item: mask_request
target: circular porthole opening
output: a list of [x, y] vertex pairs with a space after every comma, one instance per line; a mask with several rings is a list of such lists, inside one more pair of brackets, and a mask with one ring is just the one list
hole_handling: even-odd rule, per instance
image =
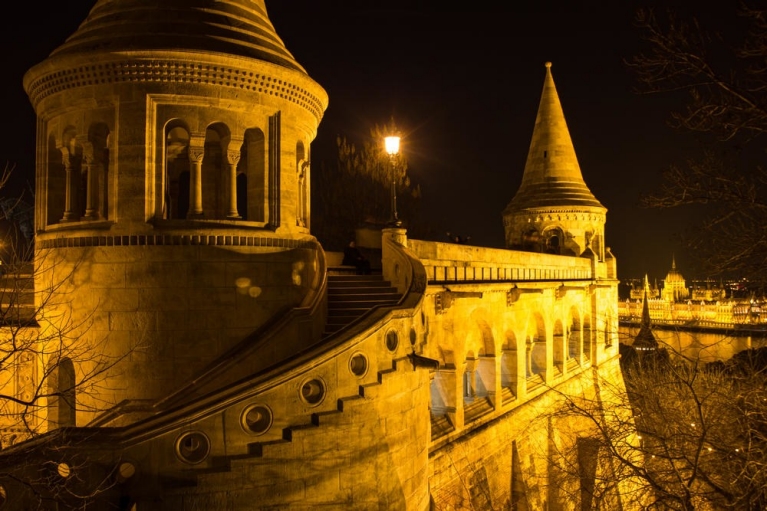
[[57, 472], [59, 476], [63, 479], [67, 479], [71, 474], [71, 470], [70, 466], [66, 463], [62, 462], [57, 464], [56, 469]]
[[134, 476], [136, 472], [136, 466], [130, 462], [124, 461], [119, 464], [117, 468], [117, 480], [120, 482], [124, 482], [128, 480]]
[[201, 432], [188, 432], [179, 436], [176, 442], [176, 453], [179, 458], [186, 463], [193, 464], [199, 463], [206, 459], [210, 451], [210, 442], [207, 436]]
[[273, 419], [273, 415], [270, 409], [264, 405], [253, 405], [246, 408], [243, 412], [241, 418], [241, 423], [244, 430], [248, 432], [260, 435], [268, 431], [271, 427]]
[[390, 330], [386, 335], [386, 346], [388, 350], [392, 352], [396, 351], [399, 342], [397, 332], [394, 330]]
[[351, 372], [358, 377], [363, 377], [366, 373], [368, 368], [368, 364], [367, 359], [364, 355], [360, 354], [356, 354], [350, 359], [349, 363], [349, 367]]
[[300, 393], [301, 399], [306, 403], [310, 405], [317, 405], [324, 399], [326, 390], [323, 382], [319, 379], [315, 378], [307, 381], [301, 386]]

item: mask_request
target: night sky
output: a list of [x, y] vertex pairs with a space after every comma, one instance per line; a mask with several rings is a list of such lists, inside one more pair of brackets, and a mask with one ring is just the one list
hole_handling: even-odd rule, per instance
[[[403, 146], [412, 172], [423, 185], [425, 216], [437, 241], [446, 241], [445, 231], [471, 236], [473, 245], [503, 247], [502, 211], [520, 185], [545, 73], [544, 62], [549, 61], [586, 184], [607, 209], [606, 244], [617, 258], [619, 277], [664, 278], [675, 255], [678, 268], [685, 274], [686, 256], [676, 237], [691, 221], [693, 212], [648, 210], [638, 207], [639, 196], [660, 184], [660, 174], [670, 163], [681, 162], [697, 148], [691, 136], [677, 133], [667, 127], [670, 109], [680, 106], [680, 98], [636, 94], [636, 80], [624, 62], [643, 46], [633, 22], [636, 9], [642, 5], [682, 7], [682, 12], [711, 17], [733, 16], [733, 6], [687, 8], [679, 2], [625, 1], [570, 2], [566, 8], [549, 2], [462, 2], [459, 8], [447, 7], [448, 2], [266, 0], [270, 18], [287, 48], [329, 95], [329, 106], [312, 147], [313, 170], [319, 169], [318, 161], [333, 161], [338, 133], [353, 139], [367, 136], [372, 125], [386, 123], [392, 116], [404, 133]], [[22, 87], [23, 72], [42, 60], [76, 30], [95, 2], [83, 1], [41, 5], [37, 2], [16, 3], [15, 14], [2, 19], [4, 135], [0, 159], [17, 165], [13, 186], [18, 187], [33, 179], [35, 115]]]

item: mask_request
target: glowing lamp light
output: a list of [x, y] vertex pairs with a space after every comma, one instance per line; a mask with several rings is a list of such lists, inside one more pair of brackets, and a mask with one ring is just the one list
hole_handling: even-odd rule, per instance
[[402, 224], [398, 217], [397, 209], [396, 186], [396, 179], [395, 156], [399, 153], [400, 137], [396, 136], [388, 136], [384, 138], [384, 144], [386, 152], [389, 153], [392, 178], [391, 185], [391, 216], [388, 225], [391, 227], [400, 227]]
[[398, 154], [399, 150], [400, 141], [400, 137], [396, 136], [386, 136], [385, 139], [385, 149], [387, 153], [391, 156]]

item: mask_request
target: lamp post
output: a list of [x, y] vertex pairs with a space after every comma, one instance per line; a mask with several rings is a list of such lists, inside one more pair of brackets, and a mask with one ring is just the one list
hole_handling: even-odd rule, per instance
[[390, 169], [392, 174], [391, 189], [391, 216], [388, 225], [391, 227], [400, 227], [402, 223], [399, 219], [397, 211], [396, 186], [395, 158], [399, 151], [400, 136], [387, 136], [385, 139], [385, 149], [389, 156]]

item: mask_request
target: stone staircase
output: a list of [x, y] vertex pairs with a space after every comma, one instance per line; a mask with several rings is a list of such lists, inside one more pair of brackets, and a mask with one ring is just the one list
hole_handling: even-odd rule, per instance
[[365, 398], [375, 399], [383, 383], [389, 374], [396, 373], [397, 365], [395, 360], [390, 368], [378, 371], [377, 381], [360, 385], [358, 393], [338, 399], [336, 409], [312, 413], [309, 417], [309, 422], [285, 427], [282, 432], [282, 438], [264, 441], [254, 441], [248, 445], [246, 452], [219, 457], [213, 461], [213, 467], [192, 476], [215, 476], [231, 472], [233, 464], [243, 463], [248, 464], [258, 464], [266, 458], [275, 459], [289, 459], [295, 456], [293, 441], [298, 440], [298, 445], [317, 445], [325, 449], [327, 438], [327, 428], [333, 428], [349, 419], [344, 418], [344, 414], [364, 414], [369, 412], [369, 403]]
[[[204, 478], [213, 486], [232, 473], [232, 465], [245, 464], [255, 467], [275, 459], [291, 459], [295, 457], [296, 443], [301, 447], [309, 445], [327, 449], [327, 429], [336, 427], [348, 419], [349, 414], [369, 414], [367, 398], [375, 399], [388, 374], [397, 373], [397, 361], [392, 361], [391, 368], [377, 370], [377, 380], [359, 385], [357, 393], [338, 398], [335, 409], [311, 413], [306, 423], [291, 425], [283, 428], [281, 437], [264, 441], [255, 441], [249, 444], [244, 452], [222, 456], [213, 459], [211, 468], [191, 474], [186, 484], [198, 484], [198, 478]], [[396, 305], [403, 296], [380, 275], [328, 274], [328, 318], [323, 336], [330, 336], [359, 319], [375, 306]]]
[[323, 336], [330, 336], [358, 319], [374, 307], [381, 305], [385, 306], [397, 304], [402, 295], [387, 281], [380, 275], [328, 275], [328, 317]]

